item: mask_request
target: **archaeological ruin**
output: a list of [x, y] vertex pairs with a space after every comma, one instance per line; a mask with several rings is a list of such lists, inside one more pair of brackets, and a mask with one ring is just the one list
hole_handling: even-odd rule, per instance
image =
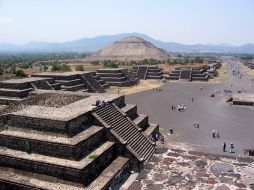
[[52, 90], [72, 91], [93, 92], [105, 92], [105, 90], [108, 86], [104, 81], [100, 79], [96, 76], [95, 72], [74, 72], [56, 73], [51, 72], [47, 73], [41, 73], [33, 74], [32, 77], [19, 79], [13, 79], [0, 82], [0, 104], [6, 104], [13, 103], [19, 101], [28, 96], [29, 92], [39, 89]]
[[125, 61], [150, 59], [161, 60], [167, 60], [170, 58], [167, 52], [166, 51], [155, 46], [151, 43], [139, 37], [134, 36], [130, 36], [128, 37], [122, 39], [122, 40], [114, 42], [114, 43], [100, 50], [94, 54], [85, 58], [87, 61], [91, 61], [100, 60], [100, 61], [107, 60], [116, 60]]
[[218, 70], [221, 66], [221, 63], [212, 61], [213, 62], [208, 62], [207, 66], [197, 67], [189, 67], [191, 66], [185, 67], [178, 67], [174, 69], [176, 70], [171, 71], [171, 73], [167, 76], [164, 78], [171, 80], [193, 81], [207, 81], [210, 79], [212, 79], [217, 76], [217, 68]]
[[142, 80], [151, 79], [162, 79], [163, 77], [163, 70], [158, 67], [159, 66], [147, 65], [135, 65], [137, 66], [133, 66], [132, 71], [132, 75], [138, 78], [139, 79], [144, 79]]
[[175, 80], [192, 81], [208, 81], [209, 77], [205, 69], [201, 68], [184, 67], [181, 67], [177, 68], [169, 74], [166, 78], [170, 80]]
[[129, 87], [138, 84], [139, 80], [135, 77], [130, 74], [132, 73], [129, 73], [128, 69], [122, 68], [106, 68], [102, 69], [98, 69], [96, 73], [96, 76], [107, 84], [111, 86], [122, 86]]
[[7, 108], [1, 116], [0, 146], [0, 184], [3, 189], [54, 189], [97, 190], [113, 188], [126, 179], [132, 170], [138, 172], [142, 169], [144, 163], [152, 156], [155, 151], [155, 143], [150, 140], [152, 133], [159, 130], [159, 125], [150, 123], [147, 115], [137, 113], [137, 105], [126, 105], [124, 95], [77, 92], [46, 90], [38, 90], [30, 92], [27, 98]]

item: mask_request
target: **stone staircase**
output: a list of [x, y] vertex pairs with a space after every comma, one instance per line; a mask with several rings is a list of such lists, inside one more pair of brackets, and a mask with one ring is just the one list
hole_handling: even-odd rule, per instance
[[137, 72], [137, 78], [142, 79], [146, 79], [146, 76], [148, 68], [146, 67], [139, 66]]
[[191, 69], [185, 69], [187, 70], [183, 69], [182, 69], [180, 73], [180, 79], [187, 80], [191, 80], [191, 73], [192, 73]]
[[147, 160], [152, 156], [155, 151], [155, 145], [150, 141], [148, 137], [143, 134], [141, 129], [124, 113], [115, 105], [113, 104], [106, 104], [105, 106], [96, 108], [93, 114], [95, 118], [96, 118], [103, 123], [108, 126], [109, 129], [113, 130], [113, 132], [117, 134], [121, 139], [127, 143], [127, 148], [130, 152], [134, 152], [135, 156], [140, 160], [146, 161]]
[[101, 93], [105, 92], [105, 90], [97, 81], [92, 75], [93, 74], [88, 73], [86, 74], [84, 74], [80, 75], [82, 81], [84, 81], [85, 80], [89, 89], [93, 92], [97, 92]]
[[124, 112], [124, 113], [128, 115], [128, 117], [132, 119], [135, 124], [142, 130], [145, 135], [151, 138], [153, 133], [155, 132], [159, 132], [159, 125], [157, 124], [150, 123], [149, 120], [148, 115], [140, 114], [137, 113], [137, 106], [135, 105], [130, 104], [126, 104], [125, 106], [120, 109]]

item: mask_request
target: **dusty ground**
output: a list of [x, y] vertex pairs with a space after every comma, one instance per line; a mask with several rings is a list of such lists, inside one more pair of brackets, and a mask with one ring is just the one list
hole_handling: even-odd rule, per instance
[[138, 85], [131, 87], [111, 87], [106, 91], [109, 93], [118, 93], [118, 88], [120, 94], [125, 94], [123, 95], [131, 94], [135, 93], [140, 92], [151, 89], [158, 88], [164, 85], [160, 80], [140, 80], [140, 83]]

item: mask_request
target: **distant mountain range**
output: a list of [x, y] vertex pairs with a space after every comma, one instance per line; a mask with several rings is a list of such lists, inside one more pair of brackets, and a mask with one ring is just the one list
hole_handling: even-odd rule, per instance
[[7, 43], [0, 44], [0, 52], [93, 52], [103, 48], [111, 44], [116, 41], [120, 40], [125, 37], [130, 36], [135, 36], [140, 37], [152, 43], [156, 46], [164, 49], [169, 52], [184, 53], [204, 53], [208, 52], [215, 53], [243, 53], [254, 54], [254, 44], [248, 43], [250, 44], [245, 44], [241, 46], [235, 46], [228, 44], [209, 45], [201, 44], [188, 45], [179, 43], [171, 42], [165, 42], [154, 39], [144, 34], [138, 33], [122, 33], [122, 34], [98, 36], [93, 38], [85, 38], [77, 40], [60, 43], [40, 42], [31, 42], [24, 45], [18, 45]]

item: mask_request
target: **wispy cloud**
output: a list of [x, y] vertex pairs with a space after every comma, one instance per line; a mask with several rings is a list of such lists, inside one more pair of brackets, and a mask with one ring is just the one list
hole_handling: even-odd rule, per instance
[[13, 19], [8, 17], [0, 17], [0, 24], [9, 24], [13, 22]]

